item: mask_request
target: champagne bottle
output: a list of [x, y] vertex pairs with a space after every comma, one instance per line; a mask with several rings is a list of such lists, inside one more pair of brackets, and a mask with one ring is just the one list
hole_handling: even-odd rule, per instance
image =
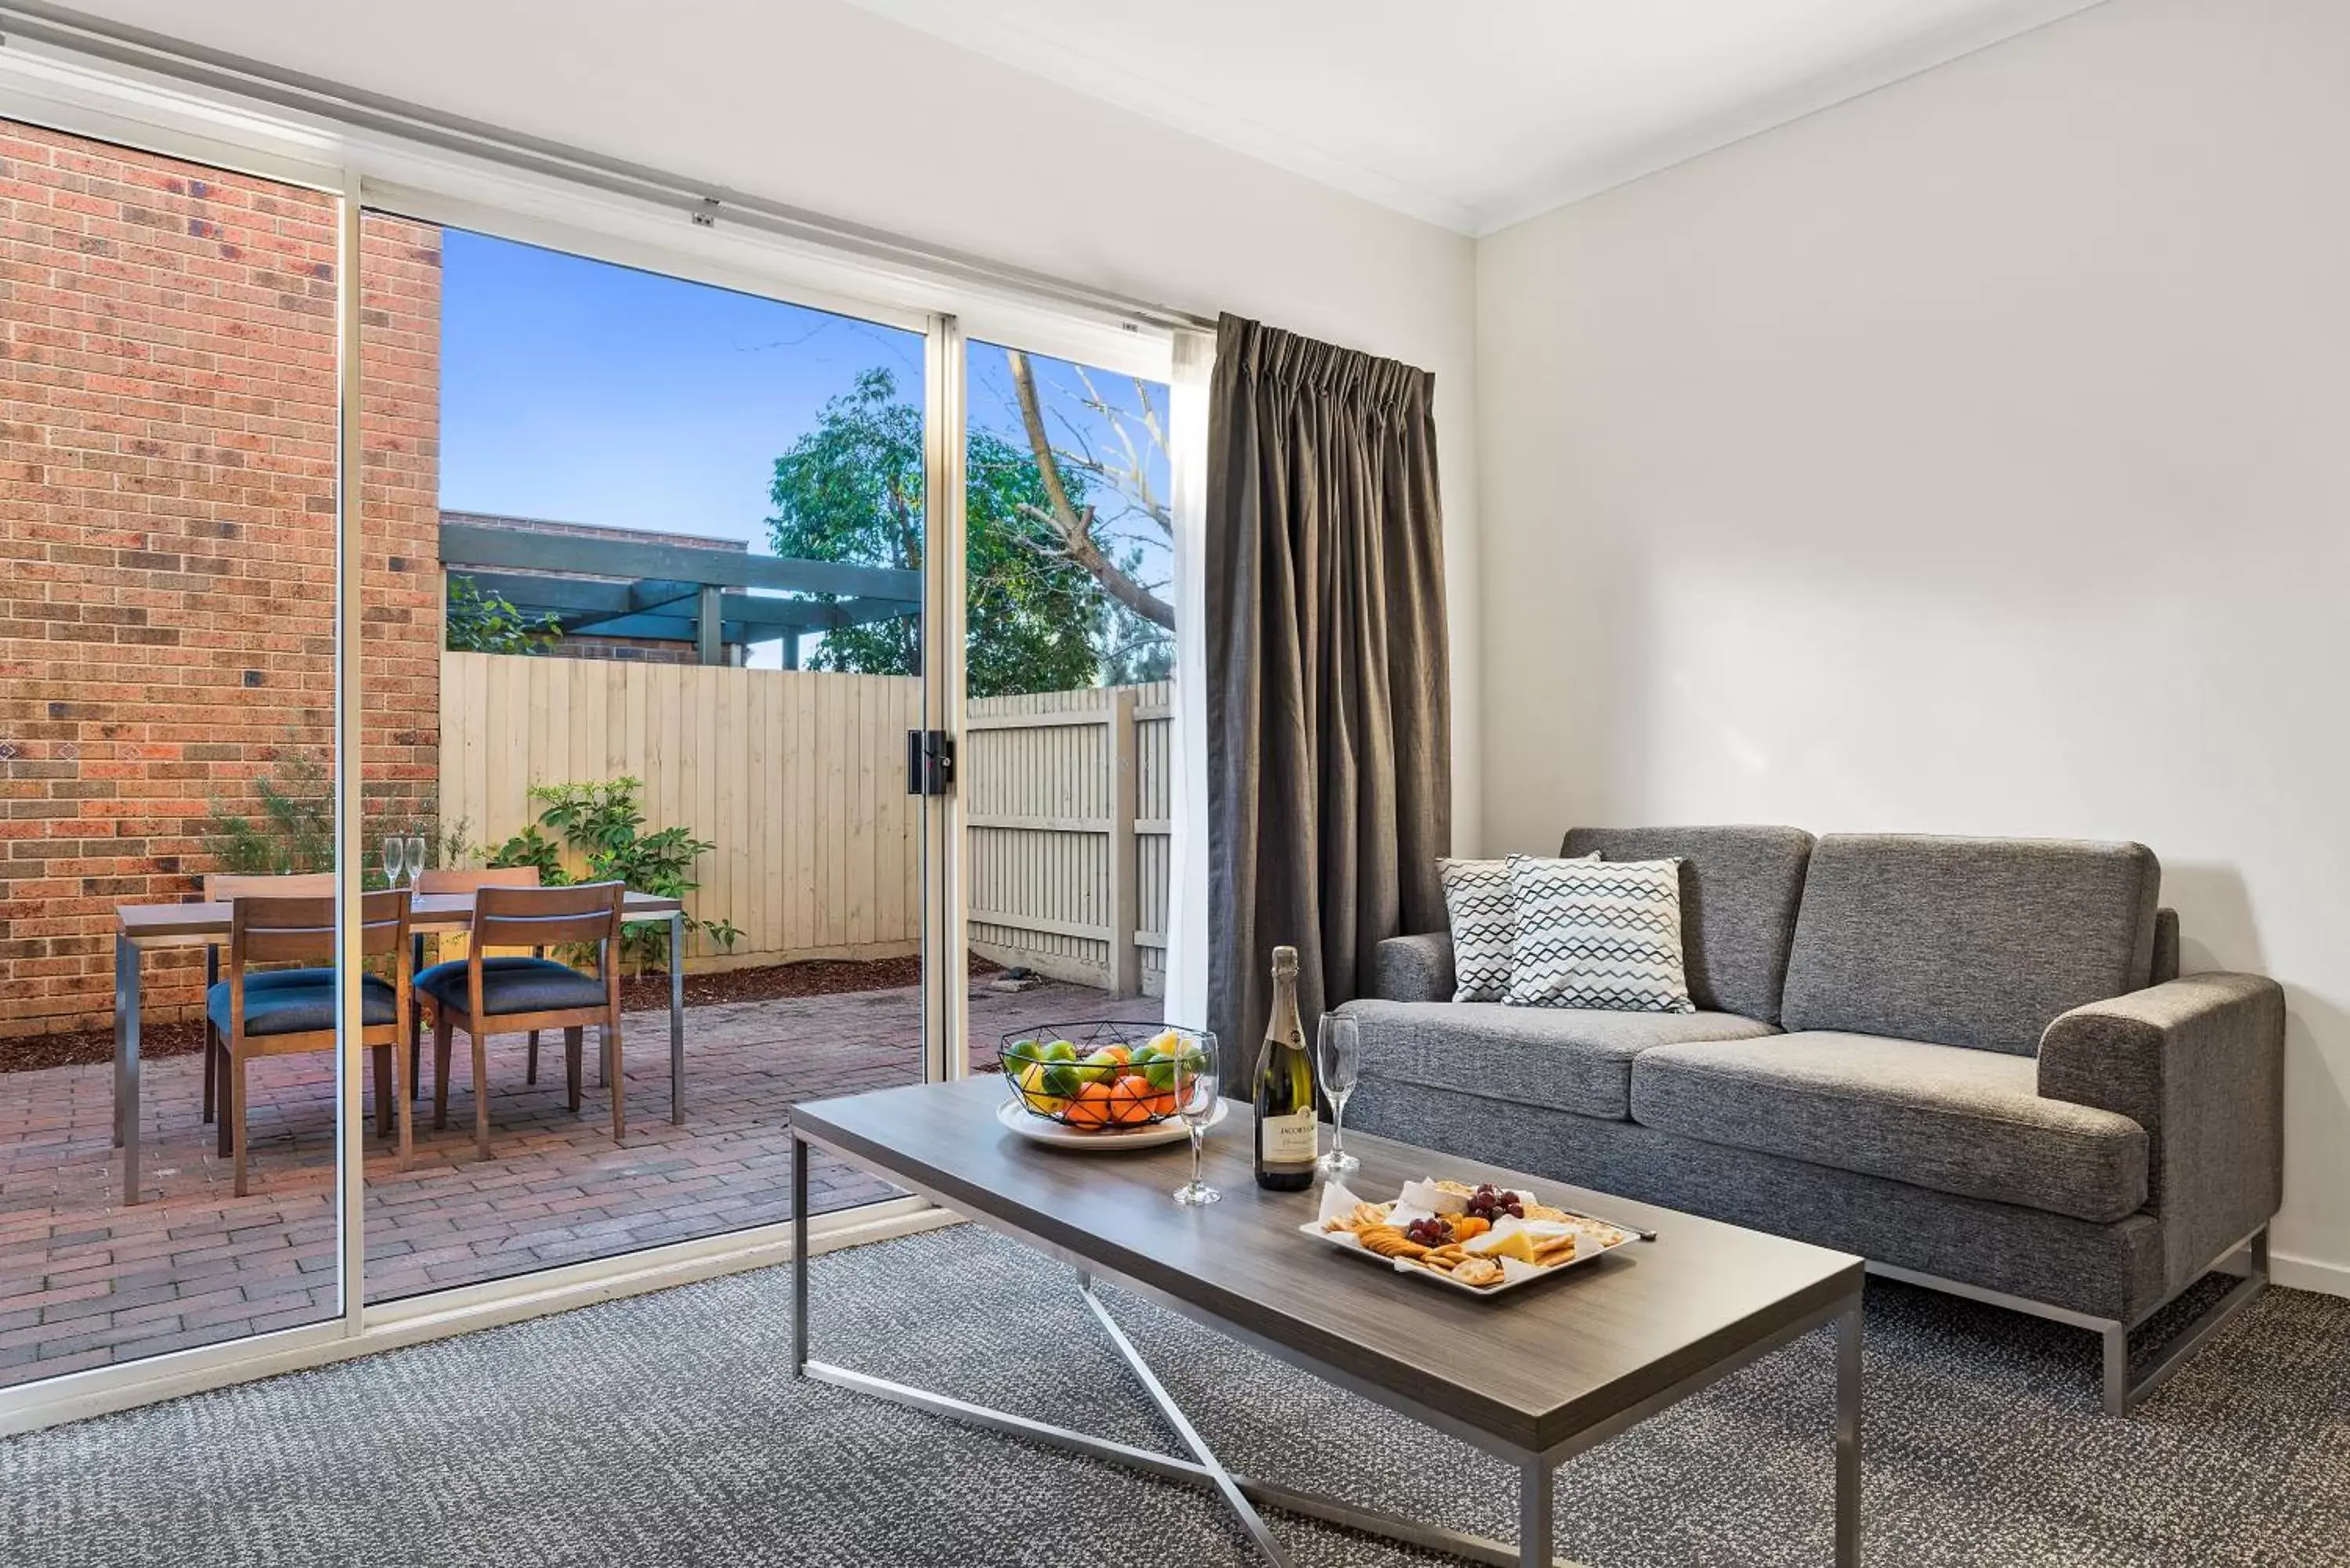
[[1254, 1176], [1259, 1187], [1275, 1190], [1302, 1190], [1314, 1184], [1318, 1130], [1311, 1056], [1305, 1045], [1295, 994], [1299, 954], [1294, 947], [1281, 946], [1273, 950], [1273, 1003], [1254, 1075]]

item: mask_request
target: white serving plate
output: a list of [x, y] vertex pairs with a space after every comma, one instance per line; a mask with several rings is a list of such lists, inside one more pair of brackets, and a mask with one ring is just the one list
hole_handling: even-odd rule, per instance
[[[1000, 1102], [996, 1118], [1006, 1129], [1024, 1138], [1053, 1147], [1093, 1150], [1145, 1148], [1185, 1140], [1189, 1134], [1179, 1117], [1138, 1127], [1089, 1130], [1076, 1128], [1031, 1113], [1009, 1098]], [[1220, 1099], [1206, 1126], [1211, 1128], [1223, 1122], [1229, 1111], [1231, 1102]]]
[[[1592, 1243], [1580, 1246], [1575, 1258], [1540, 1268], [1512, 1259], [1501, 1260], [1505, 1274], [1499, 1283], [1484, 1286], [1469, 1285], [1406, 1259], [1388, 1259], [1364, 1248], [1351, 1232], [1323, 1231], [1323, 1220], [1334, 1208], [1347, 1211], [1358, 1200], [1342, 1188], [1326, 1189], [1323, 1215], [1298, 1227], [1300, 1232], [1340, 1251], [1423, 1282], [1478, 1298], [1499, 1297], [1592, 1261], [1638, 1239], [1633, 1232], [1588, 1216], [1578, 1216], [1590, 1225], [1618, 1232], [1619, 1240], [1609, 1245]], [[1388, 1220], [1399, 1228], [1412, 1220], [1428, 1217], [1432, 1211], [1406, 1205], [1398, 1199]], [[1522, 1227], [1544, 1234], [1557, 1234], [1573, 1226], [1571, 1222], [1523, 1221]], [[1534, 1194], [1518, 1189], [1517, 1196], [1527, 1204], [1540, 1201]], [[1473, 1241], [1469, 1250], [1479, 1250]]]

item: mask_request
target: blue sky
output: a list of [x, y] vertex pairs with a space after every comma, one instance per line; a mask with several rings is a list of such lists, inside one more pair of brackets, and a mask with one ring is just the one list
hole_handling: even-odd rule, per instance
[[[746, 540], [763, 553], [773, 462], [865, 368], [890, 368], [908, 400], [919, 400], [922, 373], [920, 337], [899, 329], [450, 228], [443, 242], [441, 497], [442, 507]], [[1001, 349], [973, 346], [969, 396], [973, 424], [1018, 435]], [[1083, 389], [1070, 366], [1039, 358], [1040, 392], [1085, 441], [1102, 442], [1109, 422], [1078, 406]], [[1130, 380], [1102, 376], [1094, 384], [1106, 401], [1134, 410], [1139, 397]], [[1165, 455], [1155, 452], [1149, 465], [1159, 494], [1167, 493]], [[1164, 580], [1163, 551], [1143, 575]]]

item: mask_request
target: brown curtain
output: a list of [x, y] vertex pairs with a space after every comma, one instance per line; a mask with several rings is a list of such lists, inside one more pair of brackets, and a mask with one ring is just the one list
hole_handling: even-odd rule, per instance
[[1211, 400], [1206, 545], [1207, 717], [1210, 753], [1211, 931], [1210, 1011], [1230, 1073], [1252, 1066], [1270, 1004], [1270, 950], [1285, 943], [1300, 950], [1300, 1006], [1310, 1041], [1317, 1012], [1357, 996], [1380, 939], [1445, 925], [1435, 861], [1450, 847], [1450, 733], [1440, 515], [1430, 373], [1228, 316], [1220, 320]]

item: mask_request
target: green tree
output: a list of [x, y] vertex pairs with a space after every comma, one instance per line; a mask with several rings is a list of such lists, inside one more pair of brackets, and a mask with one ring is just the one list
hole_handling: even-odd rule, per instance
[[561, 624], [554, 615], [527, 616], [495, 589], [484, 589], [469, 576], [451, 574], [447, 585], [445, 646], [452, 650], [524, 655], [546, 652], [561, 639]]
[[[1055, 504], [1034, 454], [989, 433], [972, 430], [966, 451], [967, 689], [975, 698], [1094, 685], [1104, 659], [1097, 639], [1112, 603], [1096, 575], [1070, 556], [1046, 522]], [[861, 372], [852, 390], [827, 401], [816, 427], [777, 459], [771, 491], [770, 543], [781, 556], [920, 570], [923, 564], [922, 425], [920, 410], [899, 400], [894, 376], [883, 368]], [[917, 620], [909, 617], [827, 631], [809, 668], [866, 673], [910, 675], [920, 672]]]

